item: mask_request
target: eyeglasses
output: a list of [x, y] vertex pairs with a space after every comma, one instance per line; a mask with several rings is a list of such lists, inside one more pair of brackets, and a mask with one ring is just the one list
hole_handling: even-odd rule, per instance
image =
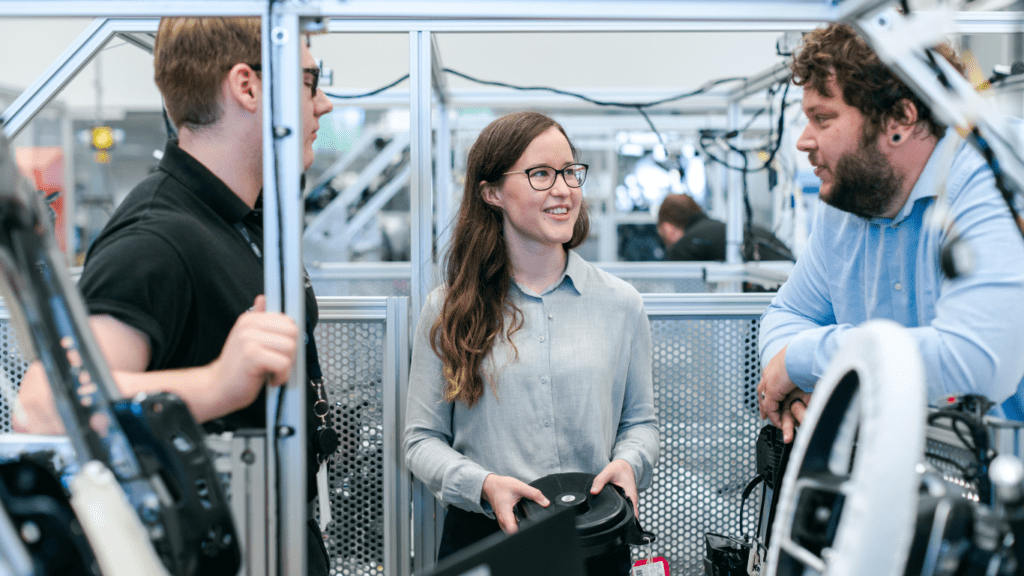
[[526, 174], [532, 188], [538, 191], [545, 191], [553, 187], [558, 174], [561, 174], [566, 185], [573, 188], [578, 188], [582, 186], [585, 180], [589, 166], [585, 164], [572, 164], [560, 170], [547, 166], [539, 166], [520, 171], [503, 173], [503, 175]]
[[[311, 96], [315, 98], [317, 92], [321, 69], [317, 67], [316, 68], [311, 67], [307, 68], [302, 68], [302, 72], [312, 75], [312, 82], [307, 84], [311, 89]], [[261, 72], [261, 64], [247, 64], [254, 72]]]

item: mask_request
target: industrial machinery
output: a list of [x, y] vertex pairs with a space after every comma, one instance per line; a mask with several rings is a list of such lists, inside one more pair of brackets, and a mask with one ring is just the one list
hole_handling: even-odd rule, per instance
[[122, 399], [88, 326], [84, 304], [54, 243], [40, 198], [28, 190], [13, 165], [6, 138], [0, 135], [0, 282], [25, 355], [39, 361], [46, 372], [61, 419], [73, 449], [73, 460], [58, 470], [47, 457], [27, 457], [0, 465], [0, 568], [14, 574], [160, 574], [189, 575], [203, 573], [234, 574], [240, 563], [238, 540], [225, 496], [204, 443], [204, 434], [181, 399], [169, 394], [142, 395], [132, 399]]

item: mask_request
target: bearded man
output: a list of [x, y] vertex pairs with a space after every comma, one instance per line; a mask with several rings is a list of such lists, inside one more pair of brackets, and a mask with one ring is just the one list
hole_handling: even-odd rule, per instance
[[[834, 24], [806, 35], [792, 65], [794, 83], [805, 88], [802, 104], [808, 123], [796, 146], [807, 155], [821, 181], [819, 205], [807, 248], [761, 320], [759, 342], [763, 374], [757, 389], [760, 413], [782, 429], [788, 443], [802, 418], [813, 387], [852, 328], [870, 319], [885, 318], [906, 326], [915, 338], [925, 362], [929, 401], [953, 394], [982, 394], [996, 403], [990, 414], [1024, 421], [1024, 336], [1024, 240], [995, 184], [994, 174], [980, 154], [935, 119], [930, 109], [884, 65], [870, 47], [847, 25]], [[974, 252], [974, 270], [955, 279], [945, 277], [940, 266], [942, 248], [956, 234]], [[929, 215], [942, 188], [949, 204], [951, 226], [936, 225]], [[937, 50], [962, 72], [963, 67], [951, 49], [943, 45]]]

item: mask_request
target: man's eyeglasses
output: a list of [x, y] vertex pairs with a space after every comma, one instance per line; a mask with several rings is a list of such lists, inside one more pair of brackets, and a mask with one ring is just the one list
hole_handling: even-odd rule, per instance
[[[312, 81], [306, 84], [311, 87], [311, 96], [315, 99], [321, 72], [320, 68], [308, 67], [310, 68], [302, 68], [302, 72], [312, 75]], [[261, 72], [261, 64], [247, 64], [255, 72]]]
[[504, 173], [503, 175], [526, 174], [531, 187], [538, 191], [545, 191], [553, 187], [558, 174], [561, 174], [566, 185], [573, 188], [578, 188], [582, 186], [585, 180], [589, 166], [585, 164], [572, 164], [560, 170], [547, 166], [537, 166], [521, 171]]

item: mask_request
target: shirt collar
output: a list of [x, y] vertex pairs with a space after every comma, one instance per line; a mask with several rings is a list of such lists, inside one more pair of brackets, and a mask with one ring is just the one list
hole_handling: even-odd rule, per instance
[[945, 135], [939, 141], [930, 156], [922, 172], [918, 178], [906, 202], [897, 215], [892, 220], [893, 224], [898, 223], [910, 216], [913, 211], [915, 203], [920, 199], [936, 197], [938, 193], [938, 178], [943, 175], [939, 170], [947, 169], [954, 155], [949, 152], [966, 144], [959, 136], [955, 130], [947, 129]]
[[164, 155], [159, 164], [161, 169], [180, 182], [191, 192], [227, 222], [233, 224], [242, 220], [253, 211], [229, 187], [198, 160], [179, 147], [177, 139], [169, 139], [165, 147]]
[[588, 273], [588, 268], [585, 261], [572, 250], [567, 250], [567, 261], [565, 269], [557, 281], [553, 283], [538, 295], [528, 288], [520, 284], [513, 279], [513, 284], [517, 287], [519, 291], [526, 295], [537, 296], [542, 296], [551, 293], [565, 285], [573, 289], [577, 294], [581, 294], [586, 284]]
[[588, 274], [588, 268], [585, 261], [573, 250], [568, 250], [566, 271], [563, 274], [562, 280], [558, 285], [565, 282], [565, 278], [569, 278], [569, 283], [579, 295], [585, 290]]

